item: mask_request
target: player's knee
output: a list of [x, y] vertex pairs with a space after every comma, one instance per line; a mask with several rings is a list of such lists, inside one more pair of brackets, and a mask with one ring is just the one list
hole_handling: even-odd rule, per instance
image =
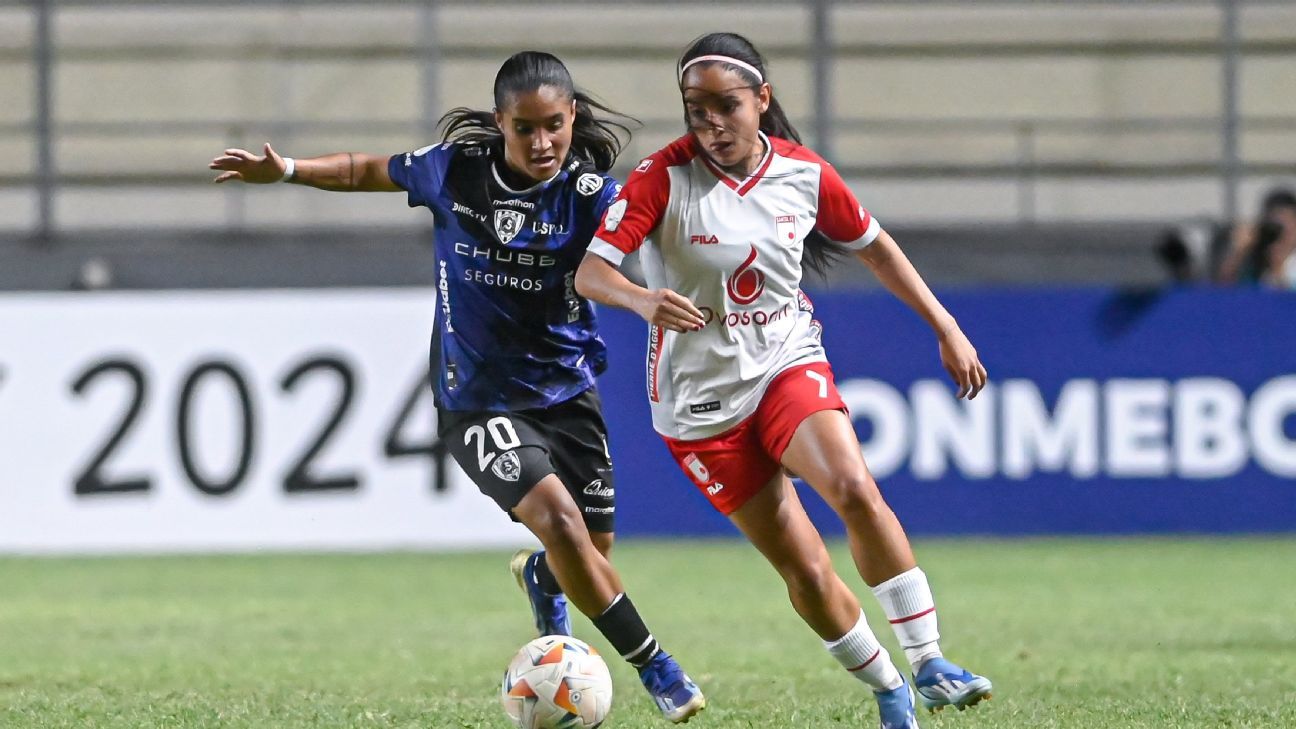
[[589, 536], [584, 523], [578, 511], [571, 509], [559, 509], [546, 514], [535, 527], [536, 534], [548, 550], [569, 549], [580, 546], [589, 541]]
[[789, 594], [794, 604], [821, 603], [829, 596], [834, 582], [838, 579], [826, 554], [822, 558], [791, 566], [783, 572]]
[[866, 471], [841, 473], [835, 476], [829, 488], [832, 506], [842, 517], [870, 518], [885, 512], [888, 508], [873, 478]]

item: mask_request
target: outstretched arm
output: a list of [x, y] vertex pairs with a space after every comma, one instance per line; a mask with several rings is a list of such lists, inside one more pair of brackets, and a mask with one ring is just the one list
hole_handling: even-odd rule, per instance
[[629, 310], [639, 315], [651, 324], [678, 332], [685, 332], [701, 329], [705, 323], [701, 313], [687, 297], [669, 289], [650, 290], [639, 286], [629, 280], [612, 264], [597, 254], [587, 253], [577, 271], [575, 282], [577, 293], [596, 302]]
[[889, 291], [922, 317], [937, 334], [942, 365], [959, 387], [958, 397], [972, 399], [983, 389], [987, 380], [987, 373], [971, 343], [961, 330], [953, 316], [943, 307], [890, 235], [883, 229], [872, 243], [856, 253], [857, 257], [866, 264]]
[[[371, 191], [398, 192], [403, 190], [391, 180], [387, 170], [389, 156], [377, 156], [358, 153], [345, 152], [310, 158], [294, 159], [294, 170], [289, 182], [332, 191]], [[235, 147], [228, 149], [209, 164], [210, 169], [223, 171], [214, 179], [216, 183], [237, 180], [253, 184], [265, 184], [283, 181], [287, 165], [284, 159], [266, 142], [261, 156]]]

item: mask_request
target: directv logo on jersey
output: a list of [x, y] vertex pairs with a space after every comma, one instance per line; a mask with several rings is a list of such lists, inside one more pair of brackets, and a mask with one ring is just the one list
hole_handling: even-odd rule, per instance
[[518, 211], [502, 209], [494, 212], [494, 226], [500, 243], [506, 245], [520, 232], [525, 221], [525, 215]]

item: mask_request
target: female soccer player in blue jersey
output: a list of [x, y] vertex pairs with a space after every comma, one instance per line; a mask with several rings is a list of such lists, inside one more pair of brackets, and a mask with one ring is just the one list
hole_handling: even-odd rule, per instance
[[615, 113], [576, 90], [567, 68], [551, 54], [527, 51], [508, 58], [494, 79], [494, 112], [457, 108], [442, 117], [443, 142], [393, 157], [344, 152], [301, 160], [279, 156], [267, 142], [261, 155], [231, 148], [209, 165], [222, 173], [214, 181], [289, 182], [326, 190], [407, 192], [410, 207], [427, 207], [433, 213], [437, 276], [437, 323], [431, 354], [439, 432], [456, 460], [483, 492], [536, 535], [546, 549], [518, 552], [510, 566], [530, 599], [539, 635], [571, 633], [565, 598], [573, 602], [637, 671], [666, 719], [683, 722], [706, 706], [702, 693], [646, 628], [607, 557], [613, 541], [614, 481], [595, 378], [605, 367], [606, 355], [589, 302], [575, 292], [575, 270], [620, 184], [606, 174], [619, 154], [624, 126], [594, 115], [594, 110]]

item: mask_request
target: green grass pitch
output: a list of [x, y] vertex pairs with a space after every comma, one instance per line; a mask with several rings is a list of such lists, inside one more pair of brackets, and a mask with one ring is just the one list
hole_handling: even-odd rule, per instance
[[[498, 681], [510, 656], [530, 636], [529, 613], [506, 568], [508, 552], [492, 553], [67, 559], [0, 558], [0, 727], [508, 727], [498, 701]], [[971, 710], [922, 717], [926, 728], [1296, 727], [1296, 540], [1067, 540], [921, 541], [917, 552], [936, 589], [946, 654], [995, 680], [995, 698]], [[625, 541], [613, 554], [648, 624], [706, 691], [710, 708], [688, 725], [700, 729], [876, 726], [874, 703], [823, 651], [817, 638], [795, 618], [776, 577], [749, 545], [734, 541]], [[615, 660], [616, 700], [609, 727], [665, 727], [627, 666]], [[901, 656], [875, 602], [852, 572], [849, 578], [895, 658]], [[576, 633], [608, 653], [611, 647], [581, 618]], [[839, 571], [849, 574], [849, 558], [839, 543], [833, 549]]]

